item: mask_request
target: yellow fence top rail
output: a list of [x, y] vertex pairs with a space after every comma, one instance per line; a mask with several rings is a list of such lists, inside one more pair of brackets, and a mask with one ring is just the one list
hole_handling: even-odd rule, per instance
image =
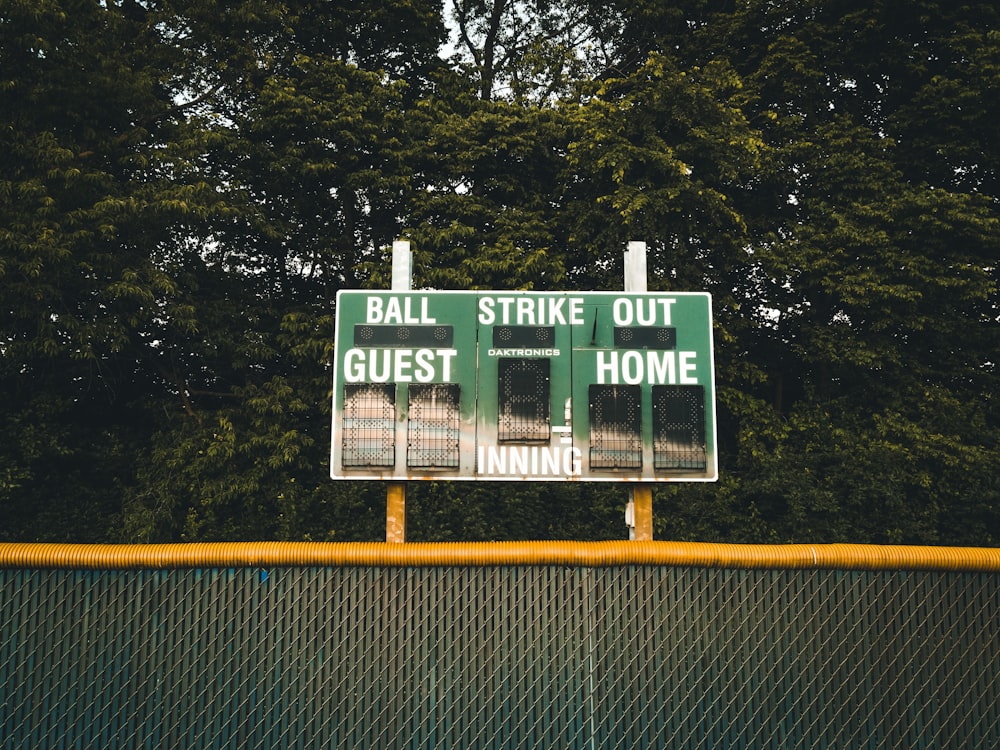
[[801, 544], [771, 545], [654, 541], [527, 541], [519, 542], [449, 543], [404, 543], [238, 542], [165, 544], [82, 544], [0, 543], [0, 568], [46, 568], [99, 570], [258, 567], [398, 567], [550, 565], [596, 567], [636, 565], [752, 569], [930, 570], [976, 572], [1000, 572], [1000, 549], [990, 548], [847, 544]]

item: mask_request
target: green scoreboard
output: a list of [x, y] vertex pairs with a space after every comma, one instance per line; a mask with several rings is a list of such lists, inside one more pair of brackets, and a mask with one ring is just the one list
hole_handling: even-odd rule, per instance
[[381, 480], [712, 481], [717, 479], [716, 419], [711, 304], [708, 293], [349, 291], [337, 295], [331, 460], [331, 477]]

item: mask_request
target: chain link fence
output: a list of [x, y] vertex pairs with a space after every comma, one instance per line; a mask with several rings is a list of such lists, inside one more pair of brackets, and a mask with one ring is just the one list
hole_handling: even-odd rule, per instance
[[163, 570], [0, 569], [0, 744], [5, 748], [818, 748], [1000, 748], [1000, 577], [996, 573], [761, 569], [748, 570], [670, 566], [458, 565], [418, 567], [248, 567]]

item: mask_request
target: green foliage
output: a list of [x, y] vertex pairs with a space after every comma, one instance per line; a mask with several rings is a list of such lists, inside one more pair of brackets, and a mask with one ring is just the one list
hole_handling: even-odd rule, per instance
[[764, 144], [740, 111], [741, 82], [723, 62], [688, 70], [678, 68], [677, 61], [654, 53], [643, 66], [627, 77], [606, 79], [587, 93], [583, 105], [576, 109], [567, 161], [573, 177], [567, 208], [573, 228], [572, 239], [581, 252], [575, 258], [574, 283], [602, 288], [620, 287], [620, 274], [613, 258], [628, 238], [650, 237], [649, 287], [656, 290], [706, 288], [728, 296], [732, 279], [722, 265], [745, 263], [745, 223], [739, 207], [741, 193], [747, 190], [763, 159]]
[[530, 289], [557, 288], [565, 272], [566, 239], [559, 231], [558, 203], [554, 199], [560, 190], [561, 151], [565, 149], [567, 123], [559, 111], [481, 100], [451, 74], [441, 73], [443, 94], [426, 98], [410, 115], [409, 124], [413, 131], [413, 145], [408, 160], [416, 175], [407, 212], [410, 224], [405, 233], [415, 244], [415, 285], [459, 289], [496, 288]]
[[[656, 487], [656, 537], [737, 541], [857, 541], [996, 544], [1000, 535], [1000, 413], [996, 404], [1000, 319], [998, 301], [1000, 16], [993, 3], [779, 2], [450, 2], [466, 31], [456, 58], [440, 60], [445, 8], [426, 0], [340, 5], [307, 0], [215, 2], [3, 0], [0, 10], [0, 384], [0, 540], [379, 539], [384, 530], [384, 486], [328, 480], [330, 358], [337, 289], [388, 285], [388, 247], [401, 236], [414, 242], [416, 286], [444, 289], [618, 289], [627, 240], [647, 241], [650, 290], [711, 290], [715, 308], [722, 476], [717, 484]], [[624, 489], [616, 485], [441, 483], [410, 487], [410, 539], [623, 538]]]

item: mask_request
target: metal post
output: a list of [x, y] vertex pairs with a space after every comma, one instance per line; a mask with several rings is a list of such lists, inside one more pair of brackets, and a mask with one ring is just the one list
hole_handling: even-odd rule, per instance
[[632, 293], [647, 293], [647, 276], [646, 243], [639, 241], [629, 241], [624, 256], [625, 260], [624, 269], [624, 291]]
[[405, 535], [406, 529], [406, 486], [404, 482], [389, 482], [387, 486], [386, 503], [386, 542], [395, 543], [402, 543], [406, 541]]
[[[653, 539], [652, 501], [652, 489], [649, 484], [643, 483], [630, 488], [625, 514], [625, 518], [630, 540], [648, 541]], [[645, 293], [647, 289], [646, 243], [639, 241], [629, 241], [624, 256], [624, 286], [626, 292]]]
[[412, 256], [409, 240], [398, 240], [393, 242], [392, 253], [392, 272], [391, 291], [410, 291], [412, 287]]
[[[404, 543], [406, 539], [406, 484], [402, 482], [389, 482], [387, 486], [386, 505], [386, 542], [395, 543]], [[412, 287], [412, 255], [409, 241], [398, 240], [393, 242], [392, 255], [392, 276], [391, 287], [392, 291], [410, 291]]]

